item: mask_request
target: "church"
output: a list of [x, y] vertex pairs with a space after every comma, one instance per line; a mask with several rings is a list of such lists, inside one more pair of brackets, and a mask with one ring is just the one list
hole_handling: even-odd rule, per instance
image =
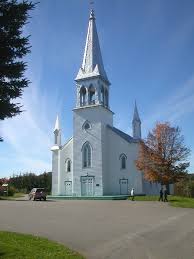
[[143, 178], [143, 174], [136, 168], [135, 161], [138, 156], [139, 145], [141, 137], [141, 122], [136, 103], [135, 104], [132, 125], [133, 132], [131, 136], [116, 128], [113, 123], [113, 113], [110, 108], [109, 101], [110, 82], [104, 68], [96, 25], [94, 11], [92, 10], [90, 14], [86, 41], [82, 64], [75, 79], [76, 91], [76, 103], [73, 112], [73, 136], [64, 144], [61, 143], [61, 129], [58, 116], [57, 117], [54, 130], [54, 139], [55, 143], [51, 149], [52, 153], [52, 195], [71, 196], [88, 196], [127, 195], [133, 187], [136, 194], [158, 194], [160, 189], [160, 184], [148, 182]]

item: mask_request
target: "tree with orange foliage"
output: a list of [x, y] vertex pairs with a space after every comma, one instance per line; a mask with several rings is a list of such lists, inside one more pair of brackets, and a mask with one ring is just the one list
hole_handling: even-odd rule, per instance
[[176, 182], [185, 176], [187, 172], [187, 168], [190, 164], [187, 160], [190, 153], [190, 149], [185, 146], [184, 142], [184, 138], [179, 127], [173, 127], [167, 122], [165, 123], [157, 123], [155, 127], [148, 135], [146, 140], [141, 140], [138, 159], [136, 163], [137, 168], [142, 171], [146, 180], [154, 182], [158, 182], [165, 185]]

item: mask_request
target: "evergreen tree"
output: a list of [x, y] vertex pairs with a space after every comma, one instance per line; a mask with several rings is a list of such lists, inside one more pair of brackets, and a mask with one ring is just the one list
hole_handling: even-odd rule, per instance
[[22, 59], [26, 54], [30, 52], [29, 37], [25, 37], [22, 33], [22, 27], [26, 24], [29, 17], [29, 11], [33, 9], [35, 5], [31, 2], [27, 1], [5, 0], [0, 0], [0, 120], [4, 120], [5, 118], [9, 118], [21, 113], [22, 112], [21, 108], [22, 108], [21, 104], [15, 101], [15, 99], [22, 96], [23, 89], [29, 85], [29, 80], [25, 78], [24, 73], [26, 69], [26, 63]]

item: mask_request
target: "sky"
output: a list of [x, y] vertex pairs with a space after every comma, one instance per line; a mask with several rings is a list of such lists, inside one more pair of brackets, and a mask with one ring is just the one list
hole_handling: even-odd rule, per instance
[[[179, 126], [185, 138], [185, 144], [191, 149], [190, 166], [189, 171], [194, 173], [194, 61], [193, 57], [194, 49], [194, 0], [167, 0], [95, 0], [94, 7], [97, 27], [105, 70], [111, 83], [110, 90], [110, 108], [115, 113], [113, 125], [131, 135], [132, 131], [131, 125], [135, 99], [137, 103], [142, 123], [142, 134], [144, 139], [157, 122], [164, 122], [168, 121], [174, 126]], [[52, 155], [50, 149], [54, 142], [53, 131], [57, 114], [59, 115], [62, 131], [62, 143], [66, 142], [72, 135], [72, 110], [75, 106], [75, 99], [76, 89], [74, 81], [82, 61], [86, 37], [90, 7], [88, 0], [40, 0], [40, 2], [30, 14], [31, 18], [28, 23], [23, 29], [25, 35], [30, 35], [31, 52], [25, 59], [29, 65], [25, 76], [32, 82], [24, 92], [23, 97], [19, 100], [23, 106], [24, 112], [20, 115], [0, 122], [0, 136], [4, 137], [4, 142], [0, 143], [0, 177], [8, 177], [14, 174], [29, 172], [38, 174], [44, 171], [51, 171], [51, 159]]]

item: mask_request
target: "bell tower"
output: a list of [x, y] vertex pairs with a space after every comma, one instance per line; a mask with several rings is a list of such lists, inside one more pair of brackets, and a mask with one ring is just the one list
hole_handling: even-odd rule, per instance
[[86, 182], [91, 185], [90, 191], [96, 195], [103, 195], [106, 191], [106, 187], [102, 180], [106, 177], [106, 162], [108, 158], [106, 158], [107, 138], [107, 125], [113, 126], [113, 113], [110, 109], [109, 104], [109, 89], [110, 83], [104, 68], [99, 41], [96, 27], [94, 11], [91, 10], [90, 14], [87, 34], [82, 64], [75, 79], [76, 85], [76, 106], [73, 110], [73, 159], [74, 163], [73, 168], [74, 193], [81, 195], [86, 195], [84, 186]]
[[85, 47], [83, 59], [82, 64], [77, 75], [75, 79], [76, 84], [77, 92], [76, 108], [89, 106], [96, 105], [100, 105], [106, 107], [104, 108], [109, 108], [109, 89], [110, 83], [108, 79], [104, 67], [100, 47], [97, 31], [94, 12], [92, 9], [90, 15]]

